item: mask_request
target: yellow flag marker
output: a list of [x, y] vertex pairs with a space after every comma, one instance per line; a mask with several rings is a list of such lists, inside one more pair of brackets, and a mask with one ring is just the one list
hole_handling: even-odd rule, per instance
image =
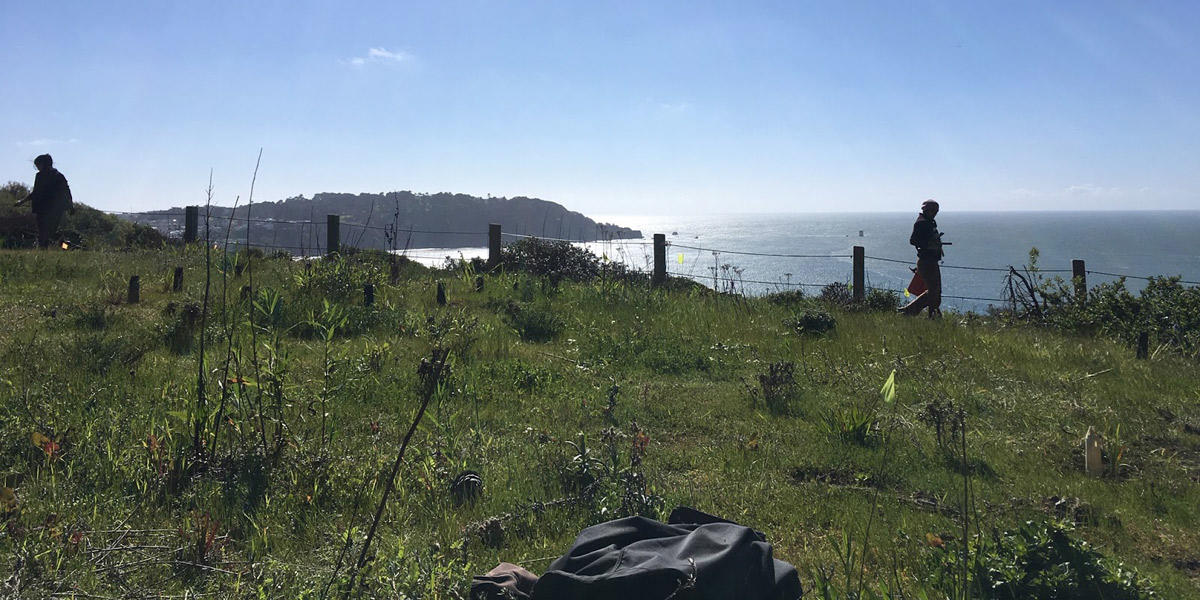
[[908, 289], [906, 288], [904, 291], [904, 295], [906, 298], [910, 297], [910, 293]]
[[684, 264], [684, 255], [685, 254], [682, 253], [678, 254], [677, 260], [678, 264]]
[[884, 401], [890, 403], [894, 401], [896, 397], [896, 384], [895, 379], [897, 370], [893, 369], [889, 376], [885, 381], [880, 391]]

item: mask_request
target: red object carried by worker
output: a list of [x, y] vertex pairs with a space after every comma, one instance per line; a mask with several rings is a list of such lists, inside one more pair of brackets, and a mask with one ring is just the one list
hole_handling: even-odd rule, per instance
[[907, 291], [914, 296], [918, 296], [926, 291], [927, 287], [925, 282], [921, 277], [918, 271], [914, 268], [910, 268], [913, 272], [913, 277], [907, 287]]

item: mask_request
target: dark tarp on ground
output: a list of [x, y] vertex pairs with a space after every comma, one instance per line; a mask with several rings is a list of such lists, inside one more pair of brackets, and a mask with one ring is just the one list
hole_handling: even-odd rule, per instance
[[549, 570], [538, 579], [530, 594], [514, 585], [496, 586], [486, 577], [477, 577], [472, 585], [472, 598], [506, 597], [488, 593], [507, 589], [510, 597], [537, 600], [579, 599], [584, 600], [664, 600], [673, 596], [679, 598], [770, 600], [794, 600], [802, 596], [797, 571], [788, 563], [773, 559], [771, 546], [752, 529], [687, 508], [676, 508], [667, 524], [641, 517], [630, 517], [607, 522], [584, 529], [568, 552], [550, 565]]

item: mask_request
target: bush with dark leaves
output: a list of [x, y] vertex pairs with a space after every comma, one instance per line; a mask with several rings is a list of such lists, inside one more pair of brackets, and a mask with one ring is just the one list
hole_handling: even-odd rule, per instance
[[871, 289], [866, 295], [862, 304], [862, 309], [868, 311], [892, 311], [898, 308], [901, 304], [899, 293], [890, 290], [878, 289]]
[[[1016, 598], [1052, 598], [1064, 600], [1080, 600], [1098, 598], [1113, 600], [1137, 600], [1155, 597], [1150, 580], [1124, 564], [1106, 557], [1085, 541], [1074, 536], [1069, 526], [1050, 523], [1037, 524], [1030, 522], [1014, 531], [993, 531], [989, 534], [972, 538], [969, 542], [969, 586], [972, 597], [993, 600]], [[941, 544], [939, 539], [932, 556], [934, 583], [948, 593], [957, 592], [961, 585], [961, 540]]]
[[505, 307], [505, 318], [522, 339], [526, 341], [541, 342], [549, 341], [556, 337], [565, 327], [564, 320], [554, 312], [548, 301], [543, 300], [539, 302], [527, 302], [509, 301]]
[[1145, 287], [1136, 294], [1127, 289], [1124, 278], [1089, 287], [1085, 298], [1078, 298], [1073, 283], [1059, 277], [1045, 278], [1036, 270], [1035, 254], [1031, 253], [1032, 266], [1026, 268], [1025, 274], [1032, 282], [1033, 300], [1021, 306], [1013, 313], [1018, 317], [1039, 322], [1074, 332], [1105, 336], [1133, 346], [1141, 333], [1147, 332], [1151, 346], [1169, 348], [1191, 357], [1200, 356], [1200, 286], [1186, 286], [1179, 277], [1150, 277]]
[[847, 284], [841, 283], [832, 283], [823, 287], [819, 297], [821, 301], [839, 307], [850, 307], [854, 302], [852, 289]]
[[798, 312], [784, 320], [784, 325], [800, 333], [813, 334], [822, 334], [832, 330], [836, 327], [836, 319], [826, 311], [814, 308], [807, 308]]
[[809, 301], [802, 290], [796, 289], [771, 293], [766, 295], [765, 298], [768, 302], [783, 306], [792, 306], [805, 303]]
[[607, 262], [585, 248], [578, 247], [568, 242], [543, 240], [536, 238], [525, 238], [502, 249], [501, 264], [509, 272], [520, 272], [548, 278], [553, 284], [564, 279], [575, 281], [588, 281], [603, 277], [624, 281], [645, 280], [645, 276], [630, 270], [624, 263]]

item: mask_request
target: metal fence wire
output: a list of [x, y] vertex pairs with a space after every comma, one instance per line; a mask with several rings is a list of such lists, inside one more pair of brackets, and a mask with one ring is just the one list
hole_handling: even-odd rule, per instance
[[[396, 235], [409, 234], [478, 236], [489, 237], [489, 247], [502, 247], [503, 241], [490, 239], [493, 234], [515, 241], [533, 239], [562, 243], [618, 246], [623, 253], [625, 248], [655, 246], [655, 253], [661, 251], [656, 242], [624, 239], [605, 239], [587, 240], [513, 233], [500, 231], [474, 231], [427, 229], [399, 226], [384, 226], [340, 222], [340, 226], [352, 231], [357, 228], [361, 234], [368, 230], [382, 231]], [[252, 247], [286, 250], [312, 251], [315, 256], [327, 243], [317, 233], [337, 220], [331, 215], [329, 220], [323, 221], [255, 218], [201, 213], [199, 217], [209, 222], [218, 221], [230, 224], [234, 222], [293, 225], [312, 228], [313, 245], [286, 245], [253, 241], [247, 244]], [[838, 260], [855, 258], [854, 254], [809, 254], [762, 252], [716, 248], [662, 241], [661, 252], [669, 247], [719, 255]], [[845, 282], [793, 282], [789, 279], [773, 281], [724, 277], [718, 274], [706, 275], [668, 271], [663, 266], [661, 274], [701, 281], [711, 279], [747, 284], [775, 286], [790, 288], [823, 288], [830, 285], [841, 285]], [[187, 213], [183, 210], [139, 212], [109, 211], [109, 213], [133, 218], [161, 216], [185, 218]], [[942, 264], [940, 268], [1003, 273], [1009, 273], [1014, 267]], [[1117, 278], [1124, 278], [1151, 281], [1153, 276], [1084, 269], [1081, 273]], [[862, 260], [894, 264], [913, 265], [915, 261], [862, 254]], [[413, 258], [430, 259], [451, 258], [450, 254], [436, 255], [423, 248], [421, 253], [406, 250], [402, 253]], [[1006, 302], [1005, 299], [944, 294], [944, 298], [986, 302]], [[1038, 269], [1039, 274], [1072, 274], [1077, 272], [1071, 269]], [[865, 285], [864, 290], [878, 290], [903, 294], [904, 290]], [[1200, 281], [1180, 280], [1181, 284], [1200, 285]], [[641, 258], [649, 260], [650, 256], [645, 253]], [[239, 239], [237, 246], [246, 245]], [[637, 269], [636, 265], [629, 263], [630, 268]]]

